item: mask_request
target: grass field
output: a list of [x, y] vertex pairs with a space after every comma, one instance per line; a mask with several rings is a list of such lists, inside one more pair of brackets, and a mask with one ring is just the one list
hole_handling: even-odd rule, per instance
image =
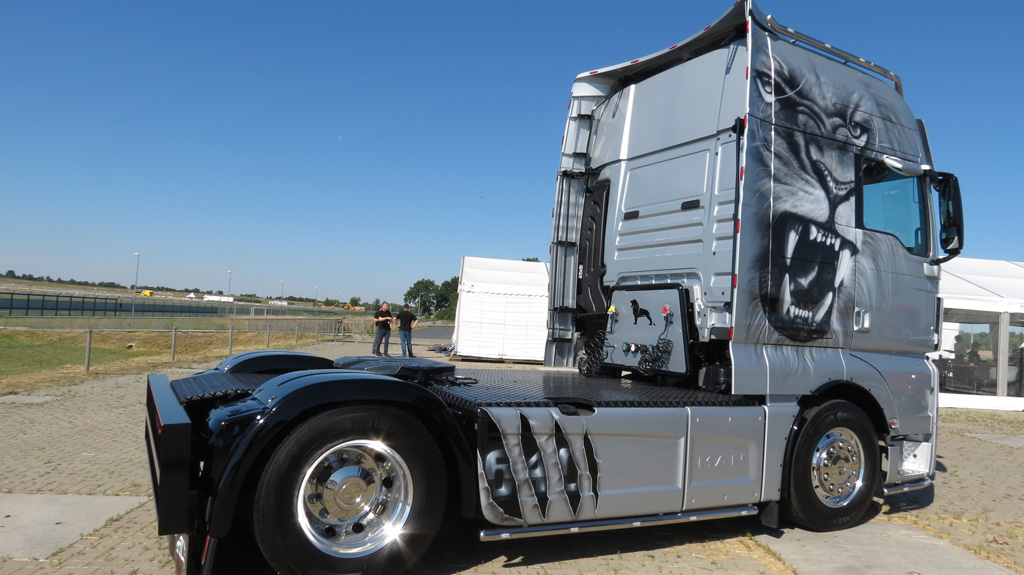
[[[228, 355], [228, 333], [177, 332], [175, 342], [175, 360], [171, 361], [171, 334], [166, 332], [93, 332], [89, 372], [85, 373], [86, 333], [79, 331], [0, 330], [0, 396], [78, 383], [86, 379], [126, 373], [135, 373], [163, 367], [188, 367], [194, 364], [218, 360]], [[234, 332], [231, 348], [232, 353], [268, 348], [266, 333]], [[297, 343], [295, 334], [271, 334], [269, 348], [286, 349], [316, 343], [315, 335], [299, 335]]]

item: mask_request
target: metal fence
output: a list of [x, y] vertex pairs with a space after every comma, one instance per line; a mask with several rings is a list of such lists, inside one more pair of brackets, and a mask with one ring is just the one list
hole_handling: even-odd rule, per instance
[[283, 333], [355, 335], [373, 334], [374, 328], [372, 317], [351, 316], [326, 318], [241, 316], [219, 316], [209, 315], [186, 317], [98, 316], [32, 316], [10, 317], [0, 316], [0, 328], [15, 328], [58, 331], [170, 331], [176, 329], [180, 331], [260, 332]]
[[[85, 329], [69, 329], [65, 326], [50, 325], [50, 329], [37, 331], [77, 332], [72, 335], [44, 343], [6, 346], [2, 349], [16, 350], [21, 348], [40, 347], [61, 344], [76, 340], [84, 347], [84, 372], [89, 373], [93, 354], [93, 338], [98, 338], [127, 343], [129, 348], [147, 340], [163, 340], [165, 346], [169, 341], [169, 360], [175, 361], [180, 339], [187, 341], [220, 335], [220, 344], [214, 344], [212, 338], [202, 347], [224, 345], [226, 336], [225, 356], [233, 353], [233, 340], [236, 335], [253, 334], [266, 335], [262, 346], [270, 349], [273, 335], [277, 346], [281, 346], [281, 335], [294, 336], [294, 343], [298, 344], [301, 336], [307, 339], [312, 337], [318, 342], [364, 336], [374, 332], [372, 318], [309, 319], [311, 318], [173, 318], [175, 325], [169, 327], [111, 327], [97, 330], [95, 325]], [[61, 318], [47, 317], [51, 322], [73, 320], [91, 320], [93, 324], [100, 319], [126, 321], [126, 318]], [[136, 323], [147, 320], [152, 323], [161, 318], [132, 318]], [[211, 329], [213, 321], [220, 322], [216, 329]], [[31, 318], [37, 321], [45, 318]], [[161, 321], [171, 321], [170, 317]]]
[[252, 317], [287, 316], [301, 315], [312, 316], [337, 316], [341, 312], [337, 309], [302, 306], [282, 306], [236, 302], [207, 302], [144, 297], [117, 297], [24, 292], [0, 292], [0, 316], [10, 317], [53, 316], [80, 316], [97, 317], [118, 316], [141, 317], [214, 315], [247, 315]]

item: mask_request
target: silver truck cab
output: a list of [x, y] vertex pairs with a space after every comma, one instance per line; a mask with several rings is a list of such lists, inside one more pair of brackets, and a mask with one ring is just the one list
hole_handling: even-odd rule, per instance
[[[728, 394], [762, 398], [769, 430], [814, 425], [807, 417], [829, 400], [856, 407], [875, 435], [861, 447], [874, 452], [873, 438], [880, 442], [881, 483], [891, 488], [921, 487], [933, 473], [937, 407], [937, 372], [924, 355], [937, 349], [942, 309], [937, 295], [941, 263], [962, 250], [963, 228], [957, 179], [934, 170], [925, 130], [904, 101], [900, 79], [888, 70], [782, 26], [750, 2], [742, 2], [698, 35], [650, 56], [580, 74], [574, 84], [562, 152], [552, 236], [552, 276], [546, 365], [577, 366], [584, 374], [628, 375]], [[775, 443], [767, 434], [764, 495], [786, 497], [789, 478], [769, 470], [790, 459], [797, 433]], [[814, 489], [820, 493], [836, 486], [818, 477]], [[827, 505], [846, 506], [845, 496]]]

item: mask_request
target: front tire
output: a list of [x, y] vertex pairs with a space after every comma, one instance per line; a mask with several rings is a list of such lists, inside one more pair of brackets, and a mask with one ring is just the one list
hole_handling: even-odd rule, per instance
[[863, 517], [871, 505], [880, 476], [878, 439], [868, 417], [863, 410], [846, 401], [833, 400], [807, 410], [802, 419], [789, 467], [789, 479], [786, 503], [787, 515], [794, 521], [809, 529], [817, 531], [830, 531], [851, 527]]
[[446, 493], [445, 471], [440, 452], [423, 425], [405, 412], [381, 407], [340, 408], [311, 418], [291, 432], [271, 456], [256, 488], [253, 517], [256, 540], [267, 559], [279, 574], [400, 573], [421, 555], [437, 531], [444, 508]]

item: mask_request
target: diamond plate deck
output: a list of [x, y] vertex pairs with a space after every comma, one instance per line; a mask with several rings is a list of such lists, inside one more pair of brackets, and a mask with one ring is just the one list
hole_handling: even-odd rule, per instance
[[627, 379], [585, 377], [574, 371], [531, 370], [458, 369], [455, 374], [477, 380], [475, 385], [434, 385], [431, 390], [449, 404], [471, 411], [481, 407], [551, 407], [574, 400], [583, 401], [597, 407], [643, 407], [738, 406], [758, 405], [756, 401], [746, 397], [717, 394], [706, 391], [663, 386]]

